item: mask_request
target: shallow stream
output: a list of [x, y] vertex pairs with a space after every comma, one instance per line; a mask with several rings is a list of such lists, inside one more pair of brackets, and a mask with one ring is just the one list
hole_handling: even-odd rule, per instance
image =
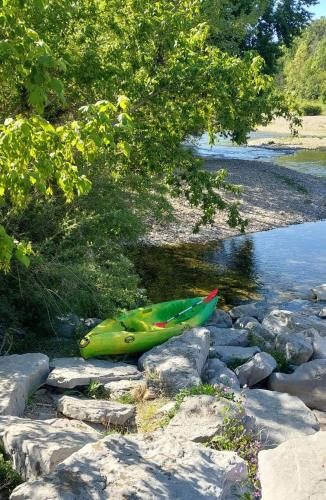
[[172, 247], [142, 247], [135, 256], [136, 266], [151, 301], [155, 302], [205, 294], [217, 286], [220, 290], [225, 305], [235, 304], [248, 300], [253, 300], [266, 298], [270, 301], [279, 302], [309, 296], [309, 287], [326, 282], [326, 220], [286, 227], [232, 238], [208, 244], [190, 244]]
[[[207, 134], [205, 134], [193, 144], [198, 155], [204, 158], [217, 158], [251, 160], [256, 160], [270, 162], [305, 173], [320, 177], [326, 177], [326, 150], [295, 150], [290, 148], [276, 149], [266, 147], [250, 146], [235, 146], [229, 139], [223, 138], [218, 138], [218, 142], [212, 146], [209, 143]], [[250, 137], [254, 139], [260, 138], [265, 140], [283, 136], [284, 134], [253, 132]]]

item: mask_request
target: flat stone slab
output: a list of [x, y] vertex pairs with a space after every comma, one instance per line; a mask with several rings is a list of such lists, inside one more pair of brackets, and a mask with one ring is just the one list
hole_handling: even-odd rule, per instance
[[162, 433], [153, 435], [133, 436], [111, 435], [94, 444], [87, 445], [57, 466], [56, 470], [42, 479], [28, 482], [17, 487], [11, 495], [11, 500], [34, 500], [57, 499], [63, 500], [92, 499], [103, 500], [114, 499], [169, 500], [173, 498], [180, 500], [202, 500], [206, 499], [235, 500], [240, 498], [239, 483], [247, 478], [245, 463], [235, 452], [219, 452], [195, 443], [169, 437]]
[[142, 377], [136, 366], [120, 362], [116, 363], [108, 361], [95, 359], [86, 361], [83, 358], [75, 357], [69, 358], [56, 358], [51, 361], [50, 366], [53, 370], [49, 375], [46, 381], [48, 385], [65, 389], [88, 385], [92, 381], [99, 381], [103, 384], [112, 381], [117, 381], [125, 379], [138, 379]]
[[312, 434], [318, 431], [320, 427], [314, 414], [299, 398], [287, 394], [271, 391], [259, 389], [245, 389], [242, 393], [244, 397], [244, 407], [247, 415], [254, 417], [256, 420], [256, 426], [261, 436], [262, 443], [264, 448], [271, 448], [276, 446], [287, 440], [301, 436]]
[[55, 419], [47, 421], [24, 419], [19, 422], [11, 423], [4, 432], [3, 437], [3, 443], [5, 451], [10, 455], [12, 462], [13, 468], [21, 475], [23, 479], [36, 478], [53, 470], [57, 464], [64, 460], [70, 455], [84, 446], [89, 443], [98, 441], [102, 435], [83, 423], [64, 419]]
[[247, 347], [249, 344], [248, 335], [248, 331], [243, 329], [233, 328], [220, 328], [213, 326], [208, 326], [207, 328], [210, 332], [211, 337], [211, 341], [210, 345], [212, 350], [216, 346], [236, 346]]
[[17, 416], [21, 415], [24, 411], [28, 397], [42, 384], [44, 383], [49, 372], [49, 360], [46, 355], [38, 353], [26, 353], [28, 354], [3, 356], [0, 357], [0, 415], [10, 415]]
[[267, 378], [273, 371], [276, 368], [277, 364], [274, 358], [270, 354], [263, 352], [255, 354], [255, 355], [251, 360], [236, 368], [235, 371], [241, 386], [248, 385], [246, 386], [251, 387], [259, 382]]
[[115, 381], [109, 382], [103, 385], [105, 389], [109, 394], [111, 399], [116, 399], [120, 397], [128, 394], [132, 395], [138, 391], [143, 390], [145, 393], [146, 387], [146, 380], [143, 376], [142, 378], [135, 380], [125, 380]]
[[161, 383], [171, 390], [176, 391], [185, 387], [200, 385], [201, 381], [201, 374], [209, 352], [210, 332], [205, 328], [194, 328], [185, 332], [179, 336], [173, 337], [163, 344], [155, 347], [141, 356], [139, 360], [139, 368], [145, 371], [145, 375], [157, 377]]
[[174, 436], [197, 442], [205, 442], [216, 435], [220, 433], [222, 424], [225, 417], [225, 411], [227, 408], [236, 414], [237, 406], [234, 402], [222, 398], [218, 400], [214, 396], [204, 395], [186, 397], [175, 416], [170, 421], [165, 431], [170, 436]]
[[136, 413], [136, 406], [129, 404], [123, 404], [112, 401], [89, 399], [83, 399], [65, 395], [58, 398], [57, 408], [60, 413], [70, 418], [95, 423], [100, 423], [106, 426], [110, 424], [119, 426], [123, 426], [133, 421]]
[[260, 478], [262, 489], [262, 496], [263, 500], [324, 500], [326, 496], [326, 491], [325, 487], [326, 481], [326, 432], [318, 432], [311, 436], [305, 436], [287, 441], [272, 450], [266, 450], [259, 453], [258, 457]]
[[222, 346], [214, 346], [214, 354], [220, 358], [224, 363], [229, 363], [235, 360], [243, 361], [244, 362], [251, 358], [258, 352], [260, 352], [260, 348], [256, 346], [252, 347], [244, 347]]
[[290, 394], [298, 397], [310, 408], [326, 411], [326, 359], [318, 359], [303, 364], [296, 369], [292, 374], [276, 373], [272, 374], [268, 380], [268, 387], [273, 390]]

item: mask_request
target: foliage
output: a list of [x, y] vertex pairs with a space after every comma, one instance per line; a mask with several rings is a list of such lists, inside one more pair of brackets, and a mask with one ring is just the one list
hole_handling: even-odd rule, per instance
[[109, 398], [109, 394], [102, 383], [98, 380], [94, 380], [89, 382], [84, 391], [86, 396], [93, 399], [107, 399]]
[[23, 482], [21, 478], [17, 472], [13, 469], [10, 462], [6, 460], [0, 450], [0, 497], [4, 500], [9, 499], [10, 494], [14, 488]]
[[285, 355], [280, 351], [278, 350], [265, 350], [265, 352], [267, 352], [276, 360], [277, 364], [276, 372], [277, 371], [284, 373], [292, 373], [294, 370], [293, 365], [287, 360]]
[[247, 222], [240, 214], [238, 204], [239, 187], [230, 184], [223, 169], [214, 174], [203, 170], [201, 161], [183, 146], [185, 140], [208, 130], [212, 141], [216, 133], [228, 134], [237, 142], [244, 141], [250, 129], [267, 122], [276, 114], [298, 123], [291, 102], [275, 90], [272, 78], [264, 74], [264, 61], [258, 56], [240, 49], [240, 38], [230, 47], [226, 41], [236, 25], [244, 35], [249, 24], [253, 27], [257, 21], [256, 2], [251, 2], [247, 9], [240, 1], [238, 11], [230, 1], [203, 0], [120, 1], [116, 0], [65, 2], [61, 0], [2, 1], [0, 17], [0, 93], [2, 102], [0, 136], [2, 154], [0, 158], [0, 266], [8, 275], [1, 275], [0, 292], [9, 291], [2, 308], [8, 323], [19, 315], [24, 324], [43, 327], [47, 321], [51, 325], [54, 315], [71, 310], [82, 315], [109, 315], [140, 300], [137, 277], [124, 249], [125, 242], [137, 241], [154, 218], [169, 217], [170, 209], [165, 195], [179, 196], [183, 193], [191, 204], [202, 209], [202, 217], [194, 224], [197, 231], [202, 223], [211, 223], [217, 210], [227, 211], [230, 226], [244, 229]]
[[[284, 83], [287, 89], [294, 92], [299, 98], [304, 99], [323, 100], [326, 104], [326, 19], [322, 18], [315, 21], [306, 29], [301, 37], [296, 40], [292, 48], [285, 51], [283, 61], [283, 73]], [[311, 112], [319, 111], [319, 107], [315, 109], [307, 109], [307, 114], [312, 114]]]
[[305, 103], [301, 104], [302, 113], [306, 116], [314, 116], [321, 115], [323, 110], [321, 105], [317, 103], [313, 103], [309, 102], [308, 103], [304, 102]]
[[127, 393], [120, 396], [120, 397], [116, 399], [117, 402], [125, 404], [134, 404], [135, 402], [135, 400], [131, 393]]
[[[243, 364], [249, 360], [251, 358], [245, 359], [239, 358], [235, 358], [233, 359], [227, 363], [228, 368], [229, 368], [234, 371], [235, 369]], [[255, 345], [257, 345], [256, 343]]]
[[261, 492], [258, 471], [258, 454], [261, 448], [259, 437], [254, 429], [248, 429], [245, 424], [246, 414], [242, 403], [238, 401], [236, 411], [232, 408], [224, 408], [225, 415], [223, 421], [220, 434], [213, 437], [208, 443], [209, 446], [217, 450], [236, 451], [243, 460], [247, 463], [249, 488], [252, 494], [249, 498], [256, 497], [260, 498]]

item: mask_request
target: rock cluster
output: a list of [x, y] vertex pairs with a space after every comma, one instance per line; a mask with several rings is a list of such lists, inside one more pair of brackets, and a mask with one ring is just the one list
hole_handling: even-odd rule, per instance
[[[234, 500], [244, 495], [251, 495], [247, 467], [252, 466], [233, 451], [219, 451], [206, 444], [229, 438], [224, 429], [232, 421], [232, 431], [255, 435], [260, 447], [258, 462], [263, 500], [325, 499], [326, 421], [326, 317], [326, 284], [312, 290], [318, 302], [299, 299], [286, 302], [278, 309], [265, 303], [253, 303], [234, 307], [229, 313], [218, 309], [205, 327], [188, 330], [140, 356], [138, 365], [80, 358], [58, 358], [50, 361], [42, 354], [27, 354], [0, 357], [0, 444], [25, 482], [12, 491], [11, 500], [42, 500], [48, 498], [64, 500], [82, 499], [136, 498], [221, 499]], [[163, 420], [162, 429], [143, 434], [136, 432], [138, 404], [136, 399], [156, 398], [161, 390], [171, 399], [164, 398], [154, 418]], [[28, 397], [40, 387], [38, 399], [46, 396], [54, 405], [56, 418], [23, 416]], [[70, 316], [61, 321], [64, 332], [77, 325], [75, 318]], [[101, 385], [100, 400], [85, 389], [88, 384]], [[119, 432], [124, 429], [132, 433], [123, 435]], [[107, 430], [118, 433], [105, 436]]]

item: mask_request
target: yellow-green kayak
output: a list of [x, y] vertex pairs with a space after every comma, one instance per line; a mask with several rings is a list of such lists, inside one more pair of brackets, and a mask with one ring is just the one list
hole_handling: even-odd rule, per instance
[[185, 329], [199, 326], [209, 319], [213, 312], [218, 301], [217, 290], [214, 290], [208, 297], [200, 298], [201, 297], [165, 302], [160, 303], [148, 307], [136, 309], [123, 314], [115, 319], [107, 319], [90, 331], [80, 342], [80, 352], [85, 359], [103, 355], [111, 355], [140, 352], [148, 350], [155, 346], [164, 342], [173, 336], [180, 335]]

